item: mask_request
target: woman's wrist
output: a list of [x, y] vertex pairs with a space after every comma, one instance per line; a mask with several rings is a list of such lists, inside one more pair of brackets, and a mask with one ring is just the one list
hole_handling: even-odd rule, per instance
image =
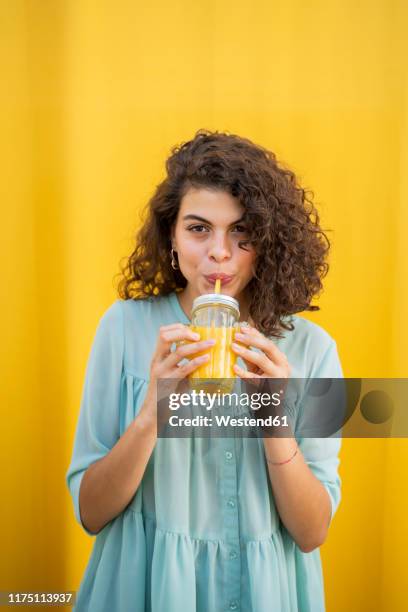
[[266, 455], [266, 460], [268, 463], [269, 464], [276, 466], [280, 466], [285, 464], [291, 462], [297, 454], [298, 453], [298, 449], [296, 449], [292, 455], [287, 459], [283, 461], [274, 461], [270, 460]]
[[265, 460], [271, 465], [282, 465], [291, 462], [297, 455], [299, 449], [296, 440], [293, 438], [264, 438]]

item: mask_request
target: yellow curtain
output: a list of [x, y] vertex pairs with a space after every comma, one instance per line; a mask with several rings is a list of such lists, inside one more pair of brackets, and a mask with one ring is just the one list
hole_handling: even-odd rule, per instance
[[[197, 3], [182, 0], [142, 3], [131, 0], [84, 1], [56, 0], [0, 0], [1, 99], [2, 235], [2, 436], [1, 573], [3, 590], [77, 590], [93, 543], [76, 524], [65, 483], [88, 353], [99, 317], [115, 298], [113, 279], [120, 258], [129, 252], [139, 210], [163, 176], [163, 162], [173, 144], [191, 138], [199, 127], [236, 132], [268, 147], [297, 172], [303, 185], [314, 191], [324, 227], [332, 229], [331, 269], [320, 302], [321, 312], [304, 316], [326, 328], [337, 341], [346, 376], [407, 377], [408, 266], [405, 243], [407, 232], [407, 104], [406, 45], [407, 5], [403, 0], [267, 1], [220, 0]], [[404, 478], [408, 463], [407, 440], [344, 440], [341, 454], [342, 502], [322, 552], [328, 609], [332, 612], [376, 610], [399, 612], [406, 610], [404, 553], [408, 546], [408, 489]]]

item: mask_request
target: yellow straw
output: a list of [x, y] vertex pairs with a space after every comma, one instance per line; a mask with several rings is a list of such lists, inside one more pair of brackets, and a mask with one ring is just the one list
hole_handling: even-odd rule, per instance
[[[217, 295], [221, 293], [221, 279], [217, 278], [215, 283], [215, 287], [214, 291]], [[215, 321], [213, 317], [211, 328], [212, 330], [211, 337], [216, 339], [217, 338], [215, 328]], [[212, 357], [211, 362], [211, 370], [213, 370], [214, 366], [213, 359], [215, 354], [211, 353]], [[218, 310], [218, 305], [217, 307], [217, 312]], [[218, 321], [218, 317], [217, 315], [217, 319]]]

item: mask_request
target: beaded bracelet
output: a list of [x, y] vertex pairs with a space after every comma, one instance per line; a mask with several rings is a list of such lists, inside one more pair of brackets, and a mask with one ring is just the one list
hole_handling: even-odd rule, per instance
[[273, 465], [282, 465], [287, 463], [291, 461], [296, 455], [298, 451], [298, 448], [297, 448], [294, 453], [289, 459], [282, 462], [274, 462], [267, 458], [265, 454], [265, 457], [267, 462]]

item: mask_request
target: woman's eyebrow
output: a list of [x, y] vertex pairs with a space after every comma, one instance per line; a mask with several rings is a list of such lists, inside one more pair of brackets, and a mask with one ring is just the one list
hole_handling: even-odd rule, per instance
[[[188, 214], [183, 217], [183, 220], [193, 219], [194, 220], [198, 220], [202, 222], [204, 222], [210, 225], [212, 225], [211, 222], [200, 216], [192, 214]], [[243, 221], [244, 217], [243, 215], [241, 218], [235, 221], [230, 224], [231, 226]]]

